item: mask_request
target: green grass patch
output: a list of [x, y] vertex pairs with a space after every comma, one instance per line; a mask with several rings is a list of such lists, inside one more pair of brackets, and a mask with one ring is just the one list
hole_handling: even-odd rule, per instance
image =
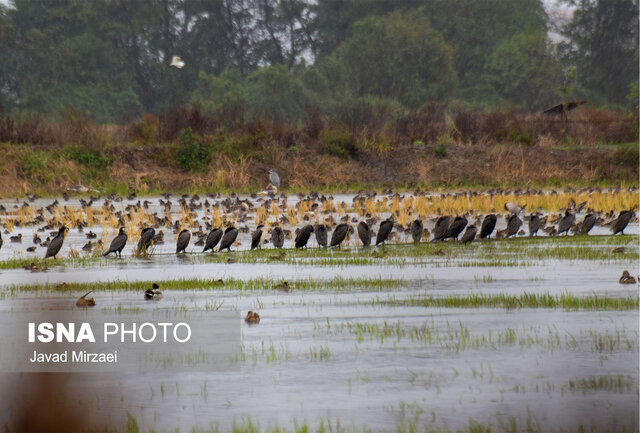
[[[638, 244], [640, 237], [636, 235], [612, 236], [581, 236], [545, 238], [517, 238], [501, 240], [484, 240], [465, 245], [453, 241], [447, 242], [412, 244], [393, 244], [375, 248], [352, 247], [325, 249], [310, 248], [306, 249], [287, 248], [280, 250], [269, 248], [257, 250], [238, 250], [230, 252], [202, 254], [195, 252], [180, 258], [180, 263], [190, 264], [205, 263], [280, 263], [288, 265], [325, 266], [360, 266], [365, 265], [442, 267], [447, 266], [472, 267], [505, 267], [538, 265], [550, 260], [566, 260], [597, 261], [603, 263], [624, 263], [630, 266], [640, 259]], [[55, 260], [32, 257], [21, 257], [0, 261], [0, 269], [12, 269], [24, 267], [32, 262], [41, 267], [65, 266], [70, 267], [104, 266], [149, 263], [130, 256], [122, 259], [96, 257], [60, 258]], [[172, 260], [176, 255], [169, 253], [151, 256], [151, 261]], [[625, 246], [624, 252], [613, 253], [611, 248]]]
[[431, 308], [480, 308], [484, 307], [512, 309], [533, 308], [544, 308], [570, 310], [635, 310], [639, 308], [639, 296], [629, 296], [622, 298], [616, 298], [595, 295], [585, 296], [578, 296], [565, 293], [558, 296], [547, 294], [525, 293], [521, 295], [497, 294], [457, 295], [442, 297], [425, 296], [399, 300], [392, 298], [385, 300], [377, 300], [373, 302], [382, 305], [405, 306], [417, 306]]

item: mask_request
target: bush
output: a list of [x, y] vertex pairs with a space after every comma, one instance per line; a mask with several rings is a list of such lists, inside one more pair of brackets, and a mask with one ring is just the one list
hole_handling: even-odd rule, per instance
[[249, 133], [237, 136], [221, 131], [213, 137], [213, 142], [216, 153], [223, 154], [230, 158], [233, 161], [239, 162], [243, 159], [252, 158], [259, 160], [263, 159], [261, 151], [263, 146], [263, 142], [267, 140], [267, 136], [263, 130], [259, 129], [251, 133]]
[[100, 170], [104, 170], [112, 163], [113, 159], [105, 156], [101, 150], [88, 148], [82, 145], [67, 145], [65, 149], [64, 153], [67, 158], [79, 163], [91, 169]]
[[332, 129], [323, 131], [320, 138], [324, 148], [324, 153], [329, 155], [336, 156], [344, 160], [347, 156], [355, 154], [355, 145], [353, 137], [348, 131]]
[[435, 147], [434, 147], [433, 151], [436, 156], [441, 157], [445, 157], [447, 154], [445, 145], [439, 145]]
[[157, 131], [159, 120], [157, 117], [148, 113], [144, 113], [141, 121], [137, 122], [132, 125], [132, 134], [134, 139], [140, 143], [144, 145], [148, 145], [155, 141], [157, 136]]
[[178, 137], [178, 144], [175, 151], [175, 158], [178, 163], [184, 170], [191, 171], [204, 171], [208, 166], [212, 156], [212, 147], [200, 141], [203, 141], [196, 134], [192, 132], [191, 128], [187, 128], [180, 131]]
[[530, 145], [531, 143], [531, 135], [527, 132], [511, 131], [509, 135], [509, 141], [516, 143], [518, 143], [524, 145]]
[[44, 152], [34, 151], [25, 151], [22, 155], [20, 162], [21, 169], [25, 176], [29, 178], [41, 181], [45, 181], [49, 179], [46, 164], [46, 155]]
[[637, 143], [626, 144], [620, 145], [619, 149], [615, 151], [612, 157], [613, 161], [624, 164], [631, 164], [629, 165], [637, 164], [640, 159], [640, 151], [638, 147]]

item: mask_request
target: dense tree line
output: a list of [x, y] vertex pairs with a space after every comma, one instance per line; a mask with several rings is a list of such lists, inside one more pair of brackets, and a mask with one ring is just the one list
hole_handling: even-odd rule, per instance
[[[565, 40], [556, 45], [547, 37], [551, 23], [540, 0], [55, 0], [11, 0], [8, 7], [0, 5], [0, 109], [11, 114], [57, 116], [69, 109], [84, 111], [97, 122], [126, 122], [139, 118], [143, 112], [159, 113], [174, 105], [199, 101], [203, 110], [229, 124], [243, 123], [253, 119], [295, 122], [314, 111], [332, 119], [363, 105], [373, 112], [417, 110], [444, 104], [487, 108], [516, 107], [525, 112], [534, 112], [561, 99], [560, 87], [569, 67], [576, 68], [571, 97], [588, 99], [599, 105], [623, 107], [633, 103], [628, 97], [638, 88], [638, 0], [563, 0], [576, 10], [571, 20], [559, 29]], [[182, 70], [168, 66], [173, 55], [180, 55], [186, 65]]]

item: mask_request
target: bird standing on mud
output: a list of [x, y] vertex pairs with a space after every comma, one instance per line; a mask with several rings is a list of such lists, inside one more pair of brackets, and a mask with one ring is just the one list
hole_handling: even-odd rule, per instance
[[267, 231], [264, 227], [264, 225], [260, 224], [260, 226], [259, 224], [254, 232], [253, 231], [250, 249], [252, 250], [256, 248], [261, 248], [267, 236]]
[[541, 224], [541, 220], [540, 216], [536, 213], [534, 213], [529, 216], [528, 228], [529, 226], [529, 236], [535, 236], [540, 228]]
[[451, 238], [456, 240], [462, 231], [464, 230], [468, 223], [467, 219], [463, 217], [457, 216], [448, 228], [446, 233], [444, 239]]
[[311, 233], [313, 233], [314, 229], [312, 225], [306, 225], [300, 229], [296, 235], [295, 240], [295, 248], [305, 248], [310, 237]]
[[185, 253], [191, 238], [191, 234], [190, 230], [186, 229], [184, 229], [179, 233], [176, 246], [176, 254], [181, 253], [179, 252]]
[[45, 255], [45, 259], [49, 257], [54, 257], [54, 260], [62, 247], [64, 240], [65, 236], [65, 232], [68, 230], [66, 226], [63, 225], [59, 230], [56, 236], [50, 241]]
[[214, 228], [216, 229], [211, 230], [206, 239], [205, 245], [203, 251], [204, 253], [208, 250], [214, 251], [215, 246], [219, 243], [223, 235], [222, 229], [218, 228]]
[[115, 253], [119, 256], [121, 256], [121, 252], [125, 246], [127, 242], [128, 237], [123, 227], [122, 226], [119, 230], [118, 234], [112, 241], [109, 248], [102, 256], [107, 256], [111, 253]]
[[464, 244], [472, 242], [475, 238], [477, 231], [476, 226], [472, 224], [472, 225], [468, 226], [460, 241], [460, 242]]
[[327, 229], [325, 225], [323, 224], [317, 224], [314, 229], [314, 233], [319, 247], [327, 247]]
[[423, 233], [423, 224], [421, 220], [419, 219], [415, 219], [412, 223], [410, 229], [411, 235], [414, 243], [420, 243]]
[[282, 248], [284, 244], [284, 238], [285, 238], [283, 230], [280, 227], [276, 226], [271, 231], [271, 242], [275, 248]]
[[375, 244], [376, 246], [380, 244], [385, 242], [389, 236], [393, 228], [394, 222], [392, 216], [386, 220], [380, 223], [380, 227], [376, 236], [376, 240]]
[[482, 239], [490, 237], [494, 230], [497, 222], [497, 217], [493, 214], [487, 214], [483, 220], [481, 227], [480, 234], [480, 238]]
[[592, 213], [588, 213], [584, 218], [580, 226], [579, 234], [588, 234], [595, 224], [597, 219], [595, 215]]
[[569, 230], [573, 225], [575, 221], [575, 215], [573, 214], [567, 209], [564, 216], [560, 221], [558, 225], [557, 234], [559, 235], [563, 233], [564, 232], [566, 237], [568, 234]]
[[220, 246], [218, 251], [220, 252], [226, 249], [230, 252], [231, 247], [237, 238], [238, 234], [238, 230], [234, 226], [230, 226], [225, 229], [224, 235], [221, 240]]
[[155, 229], [151, 227], [147, 227], [142, 230], [140, 238], [136, 250], [138, 255], [143, 254], [141, 253], [146, 253], [149, 247], [152, 243], [155, 236]]
[[332, 234], [330, 245], [330, 247], [339, 246], [345, 239], [348, 233], [349, 229], [349, 225], [345, 223], [341, 223], [335, 228]]
[[270, 168], [269, 175], [270, 182], [275, 188], [279, 189], [281, 185], [280, 178], [277, 172]]
[[508, 217], [507, 227], [505, 233], [505, 238], [508, 238], [517, 234], [519, 229], [522, 225], [522, 220], [517, 216], [519, 215], [515, 214], [515, 213]]
[[438, 241], [444, 239], [447, 233], [450, 222], [450, 216], [440, 216], [436, 221], [435, 225], [433, 229], [434, 236], [433, 241]]
[[626, 211], [621, 211], [619, 215], [614, 222], [611, 227], [611, 232], [612, 230], [613, 235], [620, 233], [624, 236], [624, 230], [630, 221], [633, 216], [633, 212], [629, 210], [624, 210]]
[[371, 232], [368, 224], [364, 221], [360, 221], [357, 227], [357, 231], [359, 239], [360, 239], [363, 244], [364, 248], [370, 245], [371, 241]]

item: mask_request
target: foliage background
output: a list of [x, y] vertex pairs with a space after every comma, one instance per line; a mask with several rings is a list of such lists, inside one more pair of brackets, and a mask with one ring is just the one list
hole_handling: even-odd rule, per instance
[[[638, 61], [638, 0], [561, 0], [575, 11], [568, 23], [552, 20], [539, 0], [316, 0], [121, 0], [99, 1], [73, 0], [10, 0], [8, 6], [0, 5], [0, 109], [14, 116], [61, 117], [69, 108], [85, 113], [93, 122], [122, 124], [140, 119], [144, 112], [157, 115], [176, 105], [198, 101], [205, 115], [214, 115], [228, 128], [258, 120], [299, 124], [313, 112], [333, 122], [345, 112], [364, 105], [377, 112], [397, 113], [443, 106], [483, 110], [514, 109], [530, 114], [561, 100], [559, 88], [570, 65], [577, 71], [569, 96], [611, 108], [632, 109], [637, 103]], [[182, 69], [168, 67], [172, 55], [180, 55], [187, 65]], [[552, 29], [566, 38], [555, 44], [547, 37]]]

